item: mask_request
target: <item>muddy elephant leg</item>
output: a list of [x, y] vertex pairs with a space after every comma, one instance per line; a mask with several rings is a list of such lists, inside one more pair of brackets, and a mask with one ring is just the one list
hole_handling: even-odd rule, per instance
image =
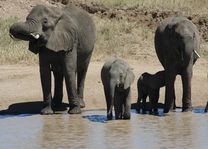
[[190, 111], [192, 110], [191, 95], [191, 87], [192, 71], [192, 65], [189, 65], [186, 69], [182, 74], [181, 76], [182, 78], [183, 90], [182, 105], [182, 110], [183, 112]]
[[72, 50], [71, 52], [66, 52], [64, 56], [64, 65], [63, 63], [64, 68], [63, 68], [65, 80], [66, 87], [69, 103], [69, 108], [70, 108], [68, 112], [70, 114], [80, 114], [81, 112], [79, 101], [77, 96], [76, 81], [76, 73], [77, 61], [76, 50]]
[[174, 84], [176, 76], [176, 73], [174, 69], [172, 68], [168, 68], [170, 69], [166, 69], [165, 72], [165, 97], [164, 109], [164, 113], [168, 113], [171, 107], [171, 105], [174, 99]]
[[52, 107], [52, 102], [51, 85], [51, 72], [50, 65], [47, 60], [46, 53], [40, 53], [39, 55], [39, 59], [40, 75], [41, 83], [43, 95], [43, 99], [46, 104], [46, 107], [43, 109], [41, 111], [42, 114], [53, 114], [53, 111], [51, 105]]
[[53, 106], [56, 110], [60, 109], [62, 105], [63, 95], [63, 73], [59, 72], [55, 72], [54, 70], [53, 75], [54, 73], [54, 91], [53, 102]]
[[[85, 103], [83, 98], [84, 96], [84, 85], [87, 72], [89, 64], [91, 58], [91, 54], [89, 55], [87, 55], [89, 56], [84, 58], [85, 60], [83, 62], [79, 62], [77, 65], [77, 92], [80, 103], [80, 107], [83, 108], [85, 107]], [[83, 55], [82, 59], [80, 55], [80, 61], [82, 61], [83, 57], [84, 57]], [[78, 58], [79, 60], [79, 57]]]
[[130, 119], [131, 115], [131, 90], [129, 86], [128, 90], [127, 88], [124, 96], [124, 106], [123, 119]]

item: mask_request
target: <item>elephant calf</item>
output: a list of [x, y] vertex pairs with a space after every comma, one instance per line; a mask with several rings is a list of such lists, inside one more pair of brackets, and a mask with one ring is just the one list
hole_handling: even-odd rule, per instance
[[124, 61], [120, 59], [115, 58], [106, 62], [102, 68], [101, 73], [101, 77], [104, 89], [105, 96], [107, 105], [107, 116], [108, 120], [112, 119], [112, 111], [114, 105], [115, 114], [115, 118], [118, 119], [130, 119], [131, 98], [131, 91], [130, 87], [133, 82], [135, 77], [128, 64]]
[[[150, 113], [154, 112], [155, 114], [158, 113], [157, 103], [158, 103], [159, 98], [159, 94], [160, 88], [165, 86], [165, 71], [160, 71], [154, 74], [153, 75], [146, 72], [142, 74], [139, 78], [137, 83], [138, 97], [137, 105], [138, 107], [138, 111], [140, 111], [140, 107], [143, 107], [142, 108], [142, 111], [145, 112], [146, 110], [146, 100], [147, 96], [149, 96], [150, 106]], [[174, 107], [172, 108], [175, 108], [175, 103], [174, 101]], [[142, 105], [143, 106], [141, 106], [141, 102], [142, 100]]]

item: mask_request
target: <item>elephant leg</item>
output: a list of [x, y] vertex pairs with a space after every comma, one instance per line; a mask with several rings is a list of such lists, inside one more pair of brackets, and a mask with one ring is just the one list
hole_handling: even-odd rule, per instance
[[166, 70], [165, 71], [165, 87], [166, 85], [165, 90], [165, 98], [164, 109], [164, 113], [168, 113], [171, 107], [171, 105], [174, 99], [174, 84], [176, 76], [176, 72], [173, 69], [175, 68], [171, 68]]
[[115, 119], [122, 119], [122, 111], [123, 101], [123, 97], [121, 93], [118, 93], [118, 91], [115, 91], [114, 105], [115, 115]]
[[150, 95], [150, 101], [151, 109], [150, 107], [151, 111], [149, 112], [154, 112], [154, 114], [158, 114], [158, 108], [157, 104], [158, 106], [159, 94], [159, 89], [152, 91], [152, 93]]
[[111, 98], [109, 92], [110, 94], [109, 89], [109, 87], [105, 85], [104, 86], [104, 90], [106, 102], [107, 108], [107, 118], [108, 120], [112, 120], [112, 115], [113, 117], [112, 112], [112, 106], [113, 108], [112, 101], [111, 102], [112, 98]]
[[172, 102], [170, 110], [173, 112], [176, 110], [176, 102], [175, 91], [175, 87], [174, 89], [174, 95], [173, 102]]
[[205, 108], [204, 112], [207, 112], [208, 110], [208, 101], [207, 104]]
[[140, 110], [142, 106], [141, 101], [143, 101], [141, 97], [138, 97], [136, 105], [136, 109], [139, 114], [140, 112]]
[[66, 87], [69, 103], [69, 108], [70, 108], [68, 112], [70, 114], [80, 114], [81, 112], [79, 101], [77, 96], [76, 83], [76, 73], [77, 61], [76, 50], [72, 50], [71, 52], [66, 52], [64, 56], [64, 66], [63, 70], [64, 74]]
[[53, 111], [51, 105], [52, 107], [52, 102], [51, 85], [51, 72], [50, 65], [47, 60], [46, 53], [40, 53], [39, 55], [39, 59], [40, 75], [41, 83], [43, 95], [43, 99], [46, 104], [46, 107], [43, 109], [41, 111], [42, 114], [53, 114]]
[[142, 106], [141, 104], [142, 109], [142, 113], [145, 114], [147, 109], [146, 102], [147, 97], [148, 95], [146, 93], [144, 96], [143, 94], [142, 101]]
[[182, 74], [181, 76], [182, 78], [183, 90], [182, 105], [182, 110], [183, 112], [190, 111], [192, 110], [191, 95], [191, 87], [192, 71], [192, 65], [189, 65], [186, 69]]
[[132, 89], [128, 88], [125, 93], [124, 98], [124, 106], [123, 119], [130, 119], [131, 115], [131, 90]]
[[[91, 54], [89, 55], [87, 55], [89, 56], [85, 58], [84, 62], [79, 62], [77, 65], [77, 72], [78, 70], [77, 75], [77, 92], [80, 103], [80, 107], [83, 108], [85, 107], [85, 103], [83, 98], [84, 96], [84, 85], [87, 72], [89, 64], [91, 58]], [[80, 58], [81, 60], [84, 58]], [[79, 57], [78, 58], [79, 60]]]
[[59, 72], [57, 72], [53, 71], [54, 77], [54, 89], [53, 104], [53, 108], [56, 110], [63, 110], [62, 108], [63, 92], [63, 73]]

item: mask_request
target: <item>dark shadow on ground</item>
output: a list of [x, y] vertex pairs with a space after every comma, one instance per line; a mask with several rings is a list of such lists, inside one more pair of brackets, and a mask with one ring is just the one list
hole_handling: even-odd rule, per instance
[[205, 111], [205, 107], [194, 107], [193, 109], [193, 113], [202, 114], [207, 113]]
[[85, 115], [87, 116], [83, 116], [83, 118], [87, 119], [92, 122], [105, 123], [107, 122], [107, 117], [104, 115]]
[[[9, 109], [3, 110], [0, 111], [0, 115], [12, 115], [29, 114], [41, 114], [41, 110], [45, 107], [44, 103], [41, 101], [35, 101], [31, 102], [24, 102], [11, 104], [8, 108]], [[68, 104], [64, 103], [63, 104], [63, 110], [60, 109], [58, 110], [55, 111], [65, 111], [68, 106]]]
[[[137, 110], [138, 109], [137, 104], [138, 103], [132, 103], [131, 105], [131, 109], [133, 109]], [[164, 108], [164, 104], [162, 103], [158, 103], [158, 107], [159, 109], [163, 109]], [[149, 110], [150, 108], [150, 102], [146, 102], [146, 110]], [[141, 109], [143, 107], [140, 106], [139, 108]]]

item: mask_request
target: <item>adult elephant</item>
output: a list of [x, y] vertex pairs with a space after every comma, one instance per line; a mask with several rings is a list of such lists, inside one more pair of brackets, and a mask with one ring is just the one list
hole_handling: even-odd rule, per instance
[[31, 11], [27, 17], [25, 22], [21, 22], [13, 24], [10, 28], [10, 35], [15, 38], [23, 40], [29, 41], [29, 50], [35, 53], [39, 53], [39, 57], [40, 75], [43, 94], [43, 98], [47, 105], [41, 112], [44, 114], [53, 114], [52, 105], [51, 80], [51, 70], [53, 71], [55, 82], [55, 86], [53, 100], [54, 106], [57, 107], [61, 104], [63, 96], [63, 78], [65, 78], [65, 82], [67, 91], [70, 108], [68, 113], [72, 114], [76, 114], [81, 113], [80, 107], [84, 107], [85, 105], [83, 98], [84, 84], [87, 71], [91, 56], [93, 51], [96, 35], [95, 30], [95, 26], [90, 16], [84, 11], [72, 5], [69, 5], [64, 8], [47, 7], [42, 5], [36, 5]]
[[167, 18], [159, 25], [156, 31], [155, 38], [155, 47], [158, 58], [165, 70], [165, 96], [164, 113], [168, 113], [170, 109], [173, 102], [175, 92], [174, 89], [174, 85], [175, 79], [177, 74], [181, 75], [183, 87], [182, 107], [182, 111], [189, 111], [192, 109], [191, 96], [191, 89], [192, 69], [194, 64], [199, 57], [199, 34], [197, 28], [191, 21], [184, 17], [180, 16], [175, 17]]

